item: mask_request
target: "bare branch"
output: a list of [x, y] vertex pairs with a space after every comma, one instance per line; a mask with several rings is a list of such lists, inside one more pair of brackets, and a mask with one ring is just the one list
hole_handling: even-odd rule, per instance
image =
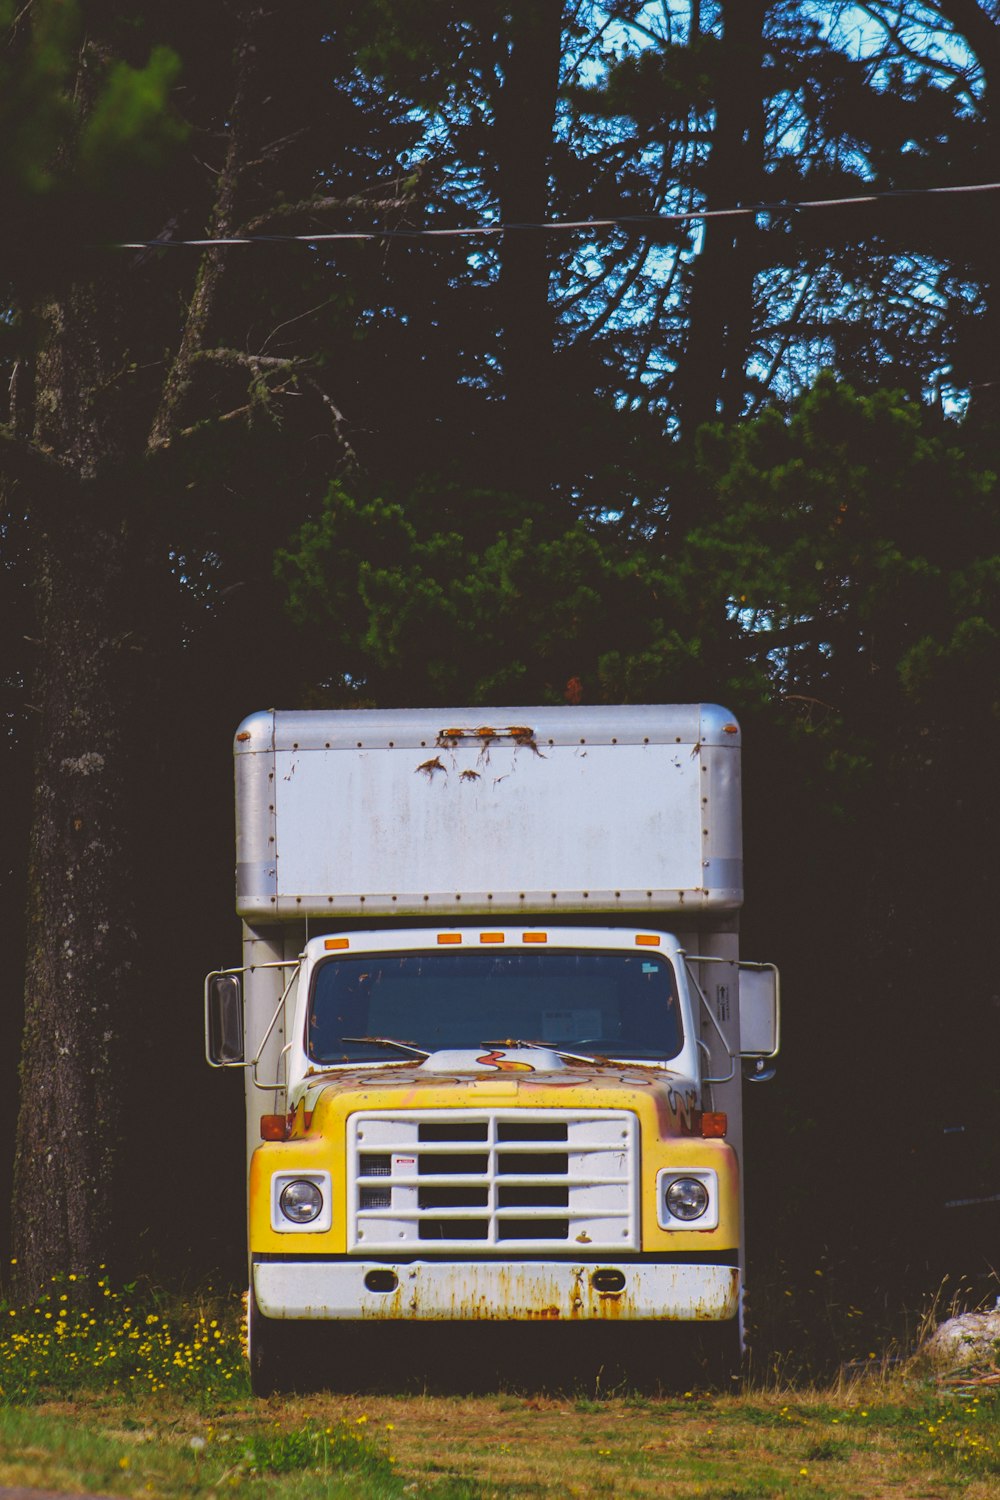
[[291, 372], [298, 366], [306, 363], [295, 359], [272, 356], [256, 355], [232, 348], [217, 347], [198, 350], [191, 357], [192, 363], [212, 363], [225, 365], [232, 368], [250, 369], [254, 374], [267, 369], [278, 369]]
[[[221, 424], [249, 414], [254, 409], [250, 403], [238, 408], [211, 419], [211, 424]], [[203, 420], [180, 430], [177, 435], [180, 438], [188, 438], [204, 428], [208, 424]]]
[[266, 348], [271, 341], [282, 330], [297, 322], [309, 317], [333, 303], [334, 298], [326, 298], [322, 302], [279, 324], [275, 327], [263, 342], [261, 348]]
[[[225, 348], [199, 350], [192, 357], [191, 364], [206, 363], [247, 371], [256, 378], [266, 373], [280, 373], [289, 377], [285, 383], [268, 389], [266, 400], [293, 393], [292, 384], [307, 388], [324, 404], [330, 414], [335, 435], [343, 451], [346, 467], [353, 469], [360, 467], [358, 456], [346, 434], [347, 419], [313, 374], [309, 373], [309, 361], [252, 354], [243, 351]], [[252, 401], [217, 417], [207, 419], [212, 423], [227, 422], [249, 414], [265, 402], [263, 397], [258, 402]], [[186, 438], [204, 427], [206, 422], [199, 422], [184, 428], [176, 435]]]
[[304, 128], [291, 132], [259, 148], [260, 154], [246, 164], [249, 171], [263, 165], [268, 164], [283, 151], [300, 140], [306, 132]]
[[249, 221], [237, 231], [237, 237], [254, 235], [270, 225], [283, 222], [289, 219], [337, 210], [346, 211], [363, 208], [370, 213], [390, 212], [411, 207], [413, 200], [409, 198], [394, 198], [383, 200], [367, 199], [358, 195], [345, 198], [317, 198], [304, 200], [290, 204], [277, 205], [264, 214]]
[[346, 467], [353, 470], [361, 468], [357, 454], [345, 433], [346, 419], [327, 392], [325, 392], [313, 376], [300, 374], [299, 378], [301, 383], [309, 386], [322, 401], [330, 412], [335, 434], [344, 451]]

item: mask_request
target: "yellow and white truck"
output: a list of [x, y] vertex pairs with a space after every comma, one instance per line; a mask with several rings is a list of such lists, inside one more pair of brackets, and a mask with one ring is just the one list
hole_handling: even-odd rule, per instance
[[742, 1347], [741, 1079], [769, 1077], [778, 1045], [778, 984], [774, 966], [738, 961], [738, 915], [742, 900], [739, 724], [718, 705], [266, 712], [249, 716], [236, 733], [237, 909], [244, 922], [243, 964], [206, 979], [206, 1051], [212, 1065], [245, 1069], [249, 1166], [250, 1358], [254, 1390], [264, 1395], [292, 1379], [307, 1324], [465, 1321], [699, 1323], [720, 1345], [722, 1367], [737, 1368]]

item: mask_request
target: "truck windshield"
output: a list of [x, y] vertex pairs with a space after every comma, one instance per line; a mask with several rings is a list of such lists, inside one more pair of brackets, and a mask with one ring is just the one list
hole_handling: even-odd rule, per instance
[[554, 1049], [637, 1059], [670, 1059], [679, 1053], [683, 1041], [675, 975], [670, 961], [658, 954], [615, 951], [507, 950], [503, 952], [390, 952], [325, 960], [314, 973], [307, 1027], [306, 1051], [313, 1062], [332, 1063], [386, 1059], [384, 1048], [350, 1038], [377, 1037], [398, 1039], [430, 1052], [440, 1049], [470, 1049], [509, 1038], [547, 1044]]

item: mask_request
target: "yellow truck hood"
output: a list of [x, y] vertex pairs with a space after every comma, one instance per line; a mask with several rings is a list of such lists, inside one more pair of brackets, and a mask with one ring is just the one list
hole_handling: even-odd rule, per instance
[[419, 1064], [404, 1063], [324, 1070], [307, 1077], [293, 1098], [290, 1114], [290, 1132], [293, 1137], [323, 1128], [323, 1121], [315, 1116], [335, 1107], [337, 1114], [362, 1109], [423, 1109], [492, 1107], [502, 1105], [530, 1108], [631, 1108], [646, 1116], [656, 1113], [655, 1131], [661, 1138], [693, 1134], [698, 1130], [695, 1080], [664, 1068], [608, 1061], [604, 1063], [568, 1064], [556, 1072], [501, 1071], [451, 1074], [425, 1071]]

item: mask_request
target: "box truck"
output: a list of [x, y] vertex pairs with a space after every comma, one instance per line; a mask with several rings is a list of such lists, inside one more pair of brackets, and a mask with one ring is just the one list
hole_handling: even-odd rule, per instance
[[236, 733], [237, 909], [244, 925], [243, 963], [206, 978], [206, 1052], [213, 1066], [245, 1070], [248, 1161], [249, 1347], [253, 1388], [258, 1394], [324, 1377], [302, 1369], [309, 1325], [432, 1324], [492, 1321], [647, 1325], [695, 1324], [714, 1341], [716, 1371], [737, 1370], [743, 1343], [742, 1078], [767, 1078], [778, 1047], [778, 980], [774, 966], [740, 961], [737, 926], [743, 895], [740, 802], [740, 726], [718, 705], [263, 712], [247, 718]]

